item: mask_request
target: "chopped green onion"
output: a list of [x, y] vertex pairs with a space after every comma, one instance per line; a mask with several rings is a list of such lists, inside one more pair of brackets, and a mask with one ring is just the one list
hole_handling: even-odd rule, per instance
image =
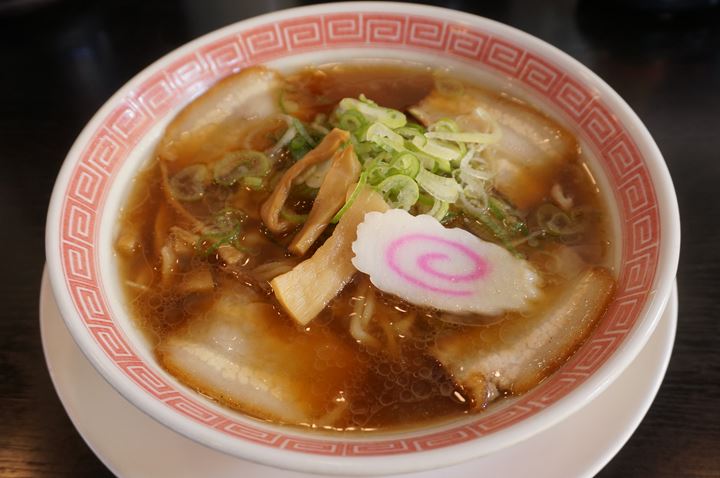
[[462, 158], [467, 154], [468, 150], [466, 143], [460, 142], [456, 142], [455, 144], [457, 145], [458, 151], [458, 157], [454, 160], [457, 164], [458, 159]]
[[[417, 123], [408, 123], [404, 114], [399, 111], [382, 107], [360, 94], [359, 99], [347, 98], [341, 100], [332, 116], [332, 125], [351, 132], [350, 140], [362, 166], [361, 179], [342, 208], [332, 220], [336, 223], [352, 202], [363, 184], [368, 183], [381, 193], [390, 206], [429, 214], [441, 221], [459, 215], [459, 210], [450, 211], [450, 206], [458, 202], [466, 213], [477, 218], [476, 225], [482, 225], [486, 235], [488, 231], [510, 251], [516, 253], [509, 239], [528, 235], [527, 225], [518, 213], [500, 199], [488, 194], [493, 173], [492, 169], [481, 154], [484, 145], [500, 139], [501, 131], [494, 119], [484, 110], [478, 108], [472, 113], [483, 121], [477, 123], [482, 132], [462, 131], [456, 120], [444, 118], [433, 123], [426, 129]], [[454, 96], [464, 93], [464, 85], [453, 80], [440, 80]], [[563, 225], [560, 217], [552, 215], [550, 227]]]
[[291, 154], [296, 161], [299, 160], [307, 154], [312, 148], [303, 137], [298, 133], [292, 140], [289, 144], [289, 150]]
[[362, 189], [365, 185], [367, 181], [367, 172], [363, 172], [360, 176], [359, 180], [355, 187], [353, 191], [342, 207], [335, 215], [330, 222], [333, 224], [337, 224], [344, 214], [352, 205], [356, 199]]
[[204, 196], [206, 188], [210, 181], [210, 176], [208, 168], [205, 164], [195, 164], [184, 168], [172, 177], [169, 182], [170, 192], [178, 200], [191, 202], [200, 200]]
[[296, 130], [292, 124], [292, 119], [289, 115], [284, 115], [283, 119], [285, 120], [288, 127], [279, 140], [270, 148], [266, 152], [269, 156], [273, 156], [280, 152], [284, 148], [295, 138], [297, 134]]
[[444, 224], [445, 224], [454, 219], [460, 215], [458, 212], [450, 210], [444, 217], [444, 218], [439, 221]]
[[243, 247], [239, 244], [240, 234], [242, 231], [242, 223], [245, 218], [244, 214], [237, 210], [232, 208], [224, 208], [216, 213], [213, 217], [213, 224], [204, 229], [204, 233], [198, 240], [195, 246], [198, 251], [205, 257], [209, 256], [215, 253], [220, 246], [224, 244], [230, 244], [239, 250]]
[[368, 100], [361, 95], [361, 99], [345, 98], [340, 101], [339, 108], [341, 114], [349, 110], [357, 110], [366, 118], [370, 121], [379, 122], [391, 128], [398, 128], [404, 126], [407, 122], [405, 115], [401, 112], [393, 109], [378, 106], [374, 103]]
[[355, 140], [357, 142], [353, 144], [356, 154], [361, 158], [366, 158], [377, 153], [379, 148], [374, 143], [363, 141], [358, 141], [351, 135], [351, 141]]
[[321, 187], [326, 175], [332, 164], [332, 160], [328, 159], [310, 168], [295, 179], [296, 184], [303, 183], [312, 188], [318, 189]]
[[445, 201], [449, 203], [453, 203], [457, 201], [460, 193], [460, 187], [455, 179], [441, 176], [432, 173], [421, 167], [415, 179], [420, 187], [437, 200]]
[[283, 207], [280, 211], [280, 216], [286, 220], [292, 223], [297, 224], [303, 224], [307, 220], [308, 216], [307, 214], [298, 214], [287, 209], [287, 208]]
[[382, 181], [376, 188], [383, 196], [391, 208], [400, 208], [407, 211], [416, 203], [419, 197], [419, 191], [418, 184], [411, 178], [402, 174], [397, 174], [389, 177]]
[[254, 190], [258, 190], [262, 189], [263, 183], [263, 178], [255, 176], [250, 176], [242, 178], [241, 183], [245, 186], [249, 188]]
[[400, 128], [396, 128], [394, 131], [402, 136], [407, 139], [411, 140], [415, 137], [424, 135], [425, 131], [422, 126], [414, 123], [409, 123], [405, 126]]
[[222, 233], [230, 231], [245, 220], [245, 214], [235, 208], [227, 207], [220, 210], [213, 215], [213, 226], [215, 229], [215, 233]]
[[433, 197], [423, 193], [421, 193], [417, 202], [417, 204], [430, 208], [434, 205], [437, 200], [433, 198]]
[[552, 216], [561, 210], [552, 204], [547, 203], [542, 205], [537, 209], [535, 214], [538, 224], [542, 226], [552, 219]]
[[390, 129], [388, 126], [380, 122], [375, 122], [369, 126], [365, 134], [365, 140], [372, 142], [386, 149], [390, 149], [399, 152], [405, 151], [404, 142], [404, 138]]
[[442, 172], [449, 173], [453, 170], [451, 161], [449, 161], [434, 157], [431, 156], [420, 151], [412, 151], [412, 154], [416, 156], [420, 161], [422, 166], [426, 169], [433, 172]]
[[436, 121], [428, 127], [428, 132], [459, 132], [459, 128], [457, 124], [454, 120], [447, 118]]
[[419, 159], [411, 153], [407, 152], [399, 154], [394, 158], [390, 164], [390, 168], [398, 173], [414, 178], [419, 172], [421, 167]]
[[329, 133], [329, 129], [327, 127], [327, 120], [326, 122], [327, 116], [322, 113], [318, 113], [310, 124], [309, 127], [316, 131], [318, 133], [323, 136]]
[[564, 212], [552, 204], [543, 204], [536, 212], [536, 217], [538, 225], [549, 233], [556, 236], [567, 236], [580, 233], [583, 229], [583, 224], [574, 221]]
[[441, 171], [439, 172], [449, 173], [451, 172], [453, 168], [452, 167], [451, 162], [443, 159], [436, 159], [435, 161], [435, 165], [434, 172]]
[[304, 139], [307, 144], [314, 147], [316, 143], [312, 137], [308, 133], [303, 124], [296, 118], [292, 116], [292, 123], [295, 128], [300, 136]]
[[462, 205], [464, 210], [474, 216], [478, 217], [484, 214], [488, 207], [488, 195], [484, 188], [467, 186], [463, 190], [463, 194], [460, 195], [460, 202]]
[[459, 168], [460, 174], [464, 182], [483, 181], [487, 181], [491, 179], [493, 175], [490, 166], [487, 162], [486, 159], [479, 155], [476, 150], [471, 149], [461, 160]]
[[228, 186], [232, 186], [241, 178], [248, 176], [264, 176], [270, 171], [270, 162], [267, 156], [263, 153], [257, 151], [245, 150], [227, 152], [218, 162], [213, 165], [213, 175], [215, 182], [221, 185]]
[[524, 221], [520, 219], [519, 215], [509, 204], [497, 197], [493, 196], [488, 196], [488, 210], [497, 218], [501, 221], [510, 235], [527, 235], [529, 232], [527, 226]]
[[496, 238], [502, 242], [505, 248], [513, 254], [517, 256], [519, 254], [515, 247], [511, 244], [507, 235], [501, 225], [488, 214], [482, 214], [477, 216], [476, 216], [479, 221], [489, 229]]
[[385, 151], [379, 151], [375, 156], [374, 158], [373, 158], [376, 163], [384, 163], [389, 164], [392, 160], [394, 155], [389, 152]]
[[527, 236], [529, 233], [529, 229], [527, 225], [524, 221], [518, 220], [516, 221], [511, 222], [511, 229], [517, 234], [524, 235], [522, 236]]
[[488, 208], [491, 213], [497, 218], [503, 222], [507, 217], [503, 208], [499, 205], [499, 201], [493, 197], [489, 197], [488, 204]]
[[207, 234], [200, 237], [197, 242], [195, 248], [200, 251], [202, 256], [207, 257], [213, 255], [223, 244], [229, 244], [239, 250], [243, 249], [238, 243], [239, 236], [242, 229], [241, 225], [238, 224], [234, 229], [223, 234]]
[[514, 216], [518, 217], [520, 215], [509, 203], [502, 199], [496, 196], [490, 198], [491, 205], [497, 208], [502, 211], [505, 216]]
[[349, 110], [340, 115], [338, 120], [338, 124], [340, 128], [353, 133], [363, 127], [366, 123], [365, 117], [357, 110]]
[[433, 157], [447, 161], [451, 161], [460, 158], [460, 153], [458, 148], [449, 147], [428, 137], [429, 132], [422, 136], [415, 136], [410, 143], [418, 150]]
[[307, 199], [314, 200], [319, 192], [319, 189], [308, 186], [306, 183], [300, 183], [298, 184], [294, 184], [291, 191], [291, 196], [303, 199]]
[[439, 221], [443, 220], [449, 211], [449, 203], [441, 200], [435, 199], [432, 208], [426, 213], [432, 216]]
[[450, 131], [439, 131], [437, 130], [426, 133], [426, 137], [441, 140], [458, 142], [459, 143], [476, 143], [485, 144], [498, 142], [502, 136], [502, 132], [499, 126], [493, 117], [488, 112], [483, 109], [478, 107], [473, 112], [474, 115], [488, 123], [490, 132], [470, 132]]
[[368, 183], [374, 186], [378, 184], [388, 177], [390, 170], [390, 166], [384, 163], [380, 163], [368, 170]]
[[524, 236], [529, 233], [527, 226], [516, 211], [513, 210], [511, 206], [499, 198], [488, 194], [482, 186], [473, 184], [465, 186], [460, 201], [465, 211], [475, 217], [482, 218], [485, 222], [492, 220], [494, 225], [501, 229], [503, 233], [502, 235], [494, 232], [498, 238], [502, 237], [506, 239], [520, 235]]

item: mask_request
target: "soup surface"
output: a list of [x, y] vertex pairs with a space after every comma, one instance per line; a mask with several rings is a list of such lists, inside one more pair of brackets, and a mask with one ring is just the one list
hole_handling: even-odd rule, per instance
[[[524, 102], [431, 69], [399, 64], [340, 64], [306, 69], [285, 77], [257, 66], [224, 80], [186, 108], [169, 126], [153, 157], [135, 179], [119, 221], [115, 247], [129, 311], [154, 348], [160, 363], [183, 383], [222, 404], [267, 421], [335, 430], [367, 430], [407, 428], [479, 412], [494, 401], [527, 391], [552, 373], [581, 345], [610, 302], [615, 282], [607, 266], [612, 234], [600, 193], [575, 139], [557, 123]], [[429, 285], [414, 276], [401, 288], [380, 286], [380, 277], [397, 271], [371, 253], [376, 242], [417, 226], [421, 214], [440, 232], [420, 252], [429, 256], [423, 267], [449, 286]], [[442, 262], [456, 252], [478, 259], [477, 275], [496, 280], [464, 291], [469, 275]], [[455, 228], [463, 230], [461, 246], [442, 235]], [[361, 224], [375, 224], [369, 234], [361, 235]], [[441, 252], [450, 243], [454, 252]]]

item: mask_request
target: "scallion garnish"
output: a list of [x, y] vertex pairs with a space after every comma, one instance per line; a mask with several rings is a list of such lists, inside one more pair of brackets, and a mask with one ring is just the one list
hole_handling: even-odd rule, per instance
[[388, 177], [378, 184], [376, 188], [384, 197], [391, 208], [399, 208], [407, 211], [418, 201], [419, 195], [419, 190], [418, 183], [408, 176], [400, 174], [396, 174]]
[[[483, 110], [477, 108], [469, 119], [479, 127], [472, 131], [463, 130], [457, 122], [451, 119], [441, 119], [426, 127], [409, 121], [401, 111], [380, 106], [362, 95], [358, 98], [343, 98], [329, 117], [316, 118], [312, 125], [313, 133], [335, 127], [351, 132], [350, 141], [362, 166], [360, 179], [342, 207], [331, 220], [336, 224], [351, 205], [364, 185], [368, 184], [382, 194], [390, 206], [429, 214], [442, 222], [462, 211], [469, 217], [473, 217], [510, 250], [514, 252], [511, 242], [528, 235], [527, 224], [514, 209], [495, 195], [492, 188], [493, 171], [484, 154], [485, 148], [501, 139], [501, 130], [492, 117]], [[296, 133], [287, 147], [296, 160], [302, 157], [317, 143], [300, 120], [292, 119], [288, 127]], [[571, 230], [566, 219], [573, 220], [566, 214], [563, 218], [554, 211], [543, 222], [550, 234], [561, 234]], [[280, 215], [287, 221], [300, 224], [308, 217], [283, 208]], [[251, 176], [242, 181], [248, 187], [260, 187], [264, 183]]]
[[360, 176], [358, 182], [347, 200], [340, 210], [334, 216], [331, 221], [332, 224], [337, 224], [344, 214], [352, 205], [367, 181], [367, 177], [368, 175], [367, 171], [363, 171]]
[[297, 224], [303, 224], [307, 220], [308, 216], [307, 214], [299, 214], [289, 210], [284, 207], [280, 211], [280, 216], [284, 219], [292, 223]]
[[270, 161], [264, 153], [250, 150], [241, 150], [239, 151], [231, 151], [227, 153], [217, 162], [213, 166], [213, 176], [216, 183], [226, 186], [232, 186], [242, 178], [251, 177], [261, 177], [266, 175], [270, 170]]

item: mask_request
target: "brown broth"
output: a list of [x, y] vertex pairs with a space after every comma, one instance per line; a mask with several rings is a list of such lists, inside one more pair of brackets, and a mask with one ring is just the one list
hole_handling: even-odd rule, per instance
[[[258, 209], [269, 193], [242, 188], [219, 188], [207, 198], [187, 209], [197, 220], [205, 221], [227, 206], [239, 209], [245, 213], [238, 242], [247, 245], [249, 251], [235, 265], [216, 252], [206, 256], [197, 252], [202, 236], [193, 244], [180, 244], [179, 249], [189, 250], [185, 257], [181, 253], [173, 264], [170, 278], [163, 274], [162, 248], [174, 233], [172, 227], [194, 232], [194, 220], [176, 208], [164, 193], [161, 168], [155, 158], [137, 176], [120, 218], [116, 251], [128, 309], [153, 346], [195, 318], [201, 317], [226, 290], [243, 283], [276, 309], [278, 320], [290, 325], [295, 324], [283, 311], [258, 268], [271, 261], [292, 266], [299, 261], [285, 250], [293, 232], [274, 236], [264, 228]], [[336, 429], [398, 429], [457, 417], [477, 411], [471, 399], [428, 352], [438, 337], [470, 327], [441, 322], [437, 311], [419, 308], [378, 291], [378, 311], [369, 331], [385, 345], [377, 350], [359, 344], [349, 335], [348, 326], [358, 291], [359, 273], [317, 318], [298, 334], [313, 334], [318, 329], [329, 331], [354, 352], [355, 360], [348, 364], [343, 392], [348, 402], [348, 412], [332, 425]], [[329, 112], [340, 98], [365, 94], [379, 104], [404, 110], [424, 97], [434, 85], [431, 70], [393, 65], [336, 65], [320, 69], [308, 69], [288, 77], [286, 92], [312, 114]], [[585, 246], [584, 260], [594, 264], [605, 265], [609, 256], [610, 230], [601, 197], [583, 165], [583, 157], [579, 155], [556, 173], [555, 179], [565, 191], [593, 213], [584, 234], [571, 242]], [[542, 250], [551, 249], [554, 241], [540, 239], [539, 244], [520, 243], [517, 247], [540, 271], [544, 267]], [[562, 279], [545, 275], [547, 286], [546, 301], [535, 305], [538, 311], [563, 287]], [[311, 205], [295, 190], [288, 201], [299, 214]], [[212, 290], [195, 289], [198, 272], [212, 276]], [[241, 405], [225, 400], [224, 404], [263, 419], [268, 419]], [[480, 323], [509, 319], [524, 320], [516, 313], [497, 318], [477, 318]], [[272, 172], [276, 174], [292, 162], [286, 158]], [[461, 216], [447, 225], [465, 227]], [[485, 239], [493, 239], [486, 232], [469, 229]], [[532, 210], [527, 223], [533, 227]]]

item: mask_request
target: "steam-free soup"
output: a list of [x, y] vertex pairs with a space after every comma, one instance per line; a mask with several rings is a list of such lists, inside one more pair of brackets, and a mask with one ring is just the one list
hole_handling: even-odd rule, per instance
[[136, 177], [119, 222], [115, 247], [129, 312], [146, 335], [163, 367], [186, 385], [228, 407], [267, 421], [335, 430], [370, 430], [409, 427], [480, 412], [492, 402], [530, 390], [560, 366], [582, 343], [604, 312], [614, 290], [614, 279], [607, 265], [612, 236], [601, 196], [575, 138], [554, 120], [522, 101], [444, 73], [409, 65], [341, 64], [306, 69], [287, 76], [263, 67], [252, 67], [223, 80], [184, 109], [168, 127], [151, 160]]

